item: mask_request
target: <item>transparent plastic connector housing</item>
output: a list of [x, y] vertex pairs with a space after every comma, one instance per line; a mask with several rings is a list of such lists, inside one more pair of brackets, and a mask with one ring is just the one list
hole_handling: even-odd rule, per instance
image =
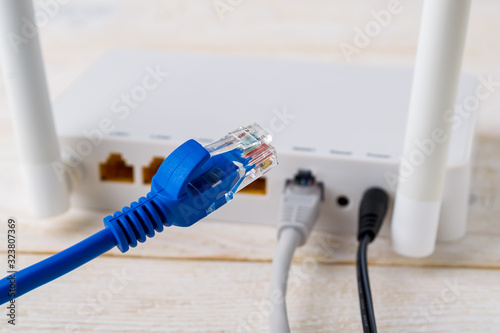
[[234, 131], [229, 133], [221, 139], [204, 147], [213, 156], [229, 153], [235, 154], [241, 158], [233, 159], [233, 163], [238, 167], [239, 171], [240, 179], [228, 195], [232, 198], [232, 195], [263, 175], [278, 164], [275, 148], [271, 145], [272, 137], [256, 123], [245, 127], [241, 127]]

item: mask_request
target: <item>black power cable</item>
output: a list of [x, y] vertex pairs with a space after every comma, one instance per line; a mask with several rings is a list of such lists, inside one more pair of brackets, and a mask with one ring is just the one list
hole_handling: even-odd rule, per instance
[[368, 244], [374, 240], [380, 229], [386, 213], [389, 199], [387, 193], [381, 189], [377, 188], [370, 188], [364, 193], [360, 207], [359, 213], [358, 236], [359, 245], [357, 253], [356, 265], [357, 273], [358, 287], [363, 333], [376, 333], [377, 331], [370, 287], [367, 260], [367, 254]]

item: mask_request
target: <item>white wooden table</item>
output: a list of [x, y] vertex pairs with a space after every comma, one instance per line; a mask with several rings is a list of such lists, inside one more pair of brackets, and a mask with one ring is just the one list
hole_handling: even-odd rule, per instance
[[[264, 226], [224, 223], [206, 220], [188, 229], [171, 228], [125, 255], [114, 251], [57, 280], [19, 299], [18, 326], [12, 328], [7, 326], [4, 305], [0, 310], [0, 332], [239, 332], [267, 332], [266, 304], [271, 261], [276, 241], [274, 228]], [[353, 43], [355, 26], [363, 28], [372, 18], [369, 13], [387, 8], [388, 1], [371, 0], [265, 1], [242, 1], [220, 19], [211, 1], [70, 0], [67, 4], [60, 5], [41, 32], [51, 94], [57, 95], [101, 54], [113, 48], [124, 47], [235, 54], [341, 62], [347, 61], [339, 46], [341, 42]], [[393, 253], [388, 239], [382, 237], [370, 246], [370, 273], [379, 332], [500, 332], [500, 90], [483, 103], [478, 126], [479, 134], [472, 185], [468, 236], [457, 243], [438, 244], [434, 256], [419, 260], [404, 258]], [[307, 246], [297, 251], [288, 296], [289, 315], [293, 332], [360, 332], [360, 325], [354, 263], [356, 244], [353, 235], [332, 235], [314, 233]], [[5, 105], [4, 87], [0, 84], [0, 237], [4, 234], [7, 216], [15, 216], [19, 223], [20, 266], [27, 266], [69, 246], [102, 228], [102, 218], [111, 212], [93, 212], [74, 209], [55, 219], [35, 220], [26, 215], [11, 124]], [[414, 60], [421, 7], [421, 1], [400, 0], [402, 9], [370, 44], [352, 57], [352, 63], [411, 66]], [[464, 65], [465, 70], [500, 81], [500, 3], [496, 0], [474, 0]], [[0, 256], [6, 256], [2, 246]]]

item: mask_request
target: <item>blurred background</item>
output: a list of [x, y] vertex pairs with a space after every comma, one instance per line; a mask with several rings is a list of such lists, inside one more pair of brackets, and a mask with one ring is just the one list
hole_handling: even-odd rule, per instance
[[[193, 0], [189, 1], [173, 0], [36, 0], [36, 20], [40, 28], [42, 45], [51, 95], [54, 99], [97, 58], [107, 51], [118, 48], [141, 48], [203, 53], [232, 54], [279, 58], [314, 60], [326, 62], [379, 65], [413, 66], [414, 62], [423, 1], [414, 0], [315, 0], [311, 1], [289, 0]], [[492, 75], [500, 80], [500, 2], [496, 0], [473, 0], [472, 9], [464, 62], [464, 70], [476, 75]], [[500, 113], [495, 105], [500, 106], [500, 93], [483, 103], [479, 124], [480, 134], [495, 134], [500, 127]], [[365, 45], [357, 48], [355, 38], [358, 31], [365, 29], [380, 11], [386, 10], [391, 6], [397, 9], [397, 14], [390, 15], [389, 23], [374, 34]], [[6, 125], [8, 119], [3, 82], [0, 82], [0, 131], [11, 131], [10, 125]], [[347, 44], [356, 47], [357, 51], [349, 55], [345, 51]]]

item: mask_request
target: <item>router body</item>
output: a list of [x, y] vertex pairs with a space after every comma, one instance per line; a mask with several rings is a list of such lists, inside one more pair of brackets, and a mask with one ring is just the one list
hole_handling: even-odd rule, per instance
[[[213, 141], [223, 133], [248, 123], [257, 122], [272, 134], [280, 165], [254, 188], [238, 193], [232, 203], [209, 216], [218, 220], [275, 225], [278, 218], [280, 197], [286, 181], [300, 169], [310, 169], [325, 186], [325, 200], [317, 228], [337, 233], [354, 233], [357, 227], [357, 212], [363, 192], [369, 187], [378, 186], [394, 194], [403, 147], [412, 76], [412, 69], [373, 67], [215, 55], [119, 50], [104, 55], [54, 103], [54, 116], [62, 153], [73, 155], [71, 160], [84, 168], [83, 180], [74, 186], [71, 201], [72, 206], [91, 209], [116, 210], [148, 192], [153, 158], [164, 158], [183, 142], [192, 138], [205, 145]], [[461, 237], [465, 232], [469, 194], [469, 185], [475, 118], [471, 115], [453, 130], [447, 165], [445, 191], [440, 219], [439, 240], [452, 240]], [[461, 81], [458, 102], [475, 90], [476, 79], [464, 75]]]

